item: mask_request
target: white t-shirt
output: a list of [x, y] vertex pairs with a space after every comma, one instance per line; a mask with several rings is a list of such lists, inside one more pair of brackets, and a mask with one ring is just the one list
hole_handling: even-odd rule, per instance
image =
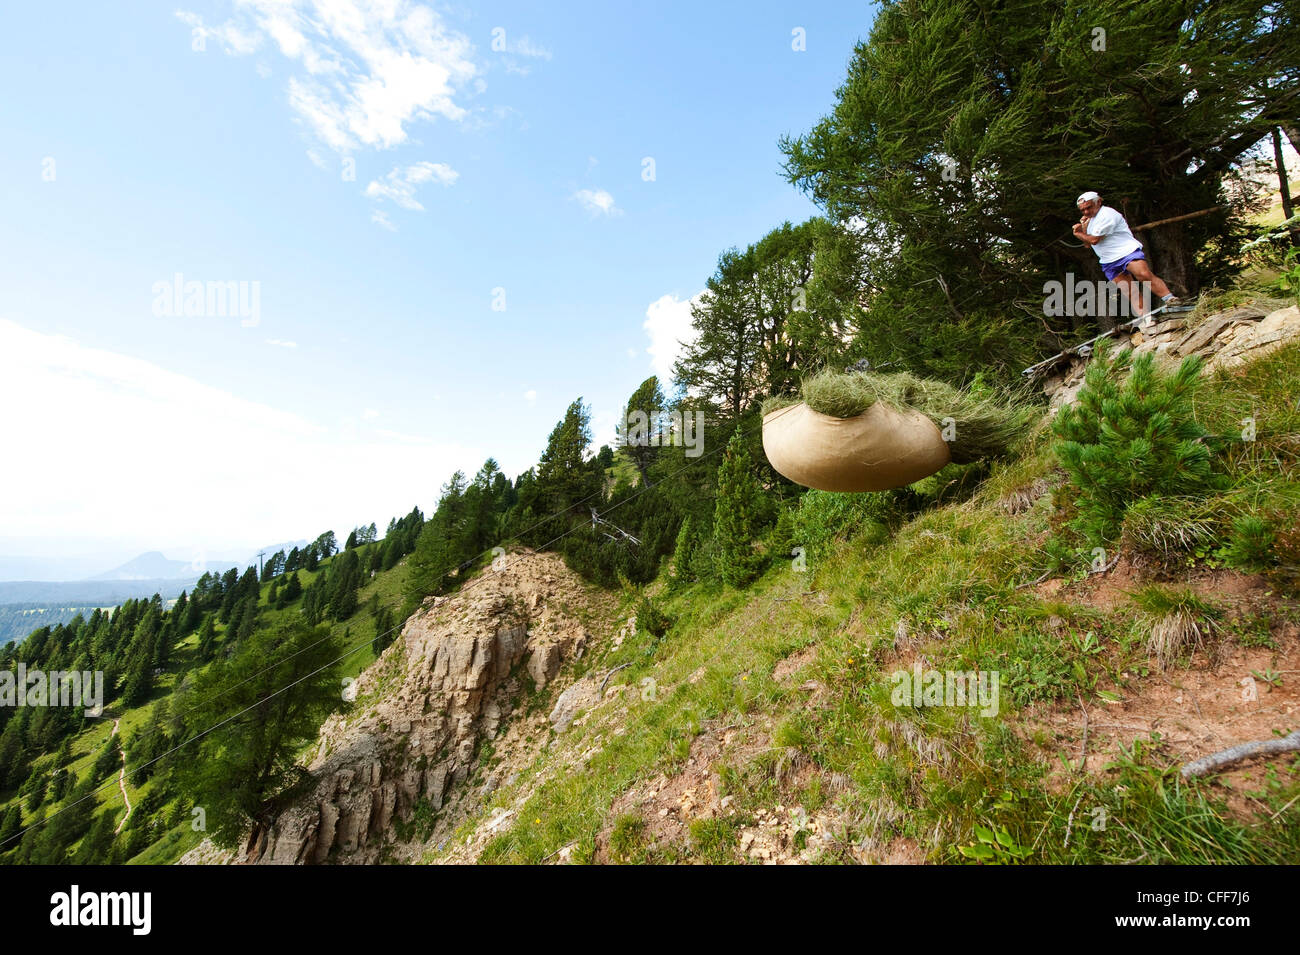
[[1101, 263], [1108, 263], [1116, 261], [1142, 248], [1142, 244], [1135, 239], [1123, 215], [1113, 208], [1103, 205], [1089, 222], [1087, 228], [1087, 234], [1094, 236], [1104, 236], [1101, 241], [1092, 246]]

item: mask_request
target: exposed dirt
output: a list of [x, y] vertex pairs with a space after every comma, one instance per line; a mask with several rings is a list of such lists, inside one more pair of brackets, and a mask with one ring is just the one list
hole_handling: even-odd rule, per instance
[[[1058, 753], [1096, 777], [1138, 738], [1174, 767], [1243, 742], [1266, 739], [1300, 726], [1300, 629], [1284, 612], [1294, 604], [1274, 594], [1263, 577], [1226, 570], [1202, 570], [1178, 579], [1177, 586], [1186, 587], [1224, 611], [1225, 623], [1246, 613], [1263, 614], [1270, 622], [1271, 647], [1246, 647], [1220, 630], [1205, 650], [1195, 653], [1186, 666], [1174, 666], [1163, 672], [1153, 664], [1147, 677], [1125, 674], [1125, 686], [1109, 688], [1123, 699], [1118, 703], [1094, 702], [1032, 707], [1022, 713], [1021, 727], [1027, 737], [1038, 739], [1045, 758], [1055, 761]], [[1040, 594], [1105, 610], [1116, 610], [1129, 602], [1128, 594], [1151, 580], [1124, 560], [1111, 573], [1068, 584], [1056, 580], [1039, 588]], [[1231, 795], [1229, 805], [1244, 812], [1251, 801], [1246, 791], [1258, 789], [1269, 767], [1287, 773], [1295, 757], [1281, 756], [1250, 761], [1212, 778]], [[1058, 783], [1068, 773], [1062, 768]]]

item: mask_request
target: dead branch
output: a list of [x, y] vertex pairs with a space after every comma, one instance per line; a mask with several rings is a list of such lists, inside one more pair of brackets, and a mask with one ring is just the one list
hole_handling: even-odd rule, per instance
[[1300, 751], [1300, 729], [1287, 736], [1265, 740], [1243, 743], [1188, 763], [1181, 768], [1182, 778], [1190, 778], [1204, 775], [1238, 763], [1252, 757]]
[[1225, 205], [1216, 205], [1209, 208], [1186, 214], [1167, 218], [1131, 227], [1132, 232], [1141, 231], [1198, 217], [1229, 207]]
[[632, 665], [631, 661], [619, 665], [611, 669], [606, 675], [600, 687], [598, 695], [603, 696], [606, 685], [613, 674]]

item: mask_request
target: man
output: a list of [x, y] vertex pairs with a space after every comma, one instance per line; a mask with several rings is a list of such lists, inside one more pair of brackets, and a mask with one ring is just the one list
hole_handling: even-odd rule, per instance
[[1139, 316], [1147, 314], [1146, 304], [1143, 300], [1143, 289], [1149, 288], [1157, 294], [1164, 305], [1177, 305], [1178, 301], [1161, 278], [1154, 274], [1145, 259], [1142, 244], [1135, 239], [1123, 215], [1113, 208], [1103, 205], [1100, 195], [1094, 191], [1087, 191], [1078, 197], [1076, 204], [1083, 217], [1073, 228], [1073, 234], [1081, 241], [1090, 246], [1097, 255], [1106, 278], [1116, 284], [1127, 294]]

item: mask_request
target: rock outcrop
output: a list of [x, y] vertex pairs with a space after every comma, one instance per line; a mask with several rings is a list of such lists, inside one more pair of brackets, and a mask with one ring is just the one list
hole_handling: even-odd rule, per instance
[[[591, 609], [589, 591], [556, 555], [525, 552], [510, 557], [508, 567], [499, 573], [489, 569], [449, 598], [431, 598], [407, 621], [400, 638], [355, 683], [357, 702], [350, 713], [332, 716], [321, 728], [318, 750], [310, 768], [315, 784], [311, 796], [280, 815], [246, 852], [243, 861], [287, 864], [376, 861], [395, 820], [408, 820], [422, 799], [436, 814], [475, 772], [480, 744], [497, 736], [525, 694], [555, 681], [568, 661], [582, 654], [594, 638], [576, 617], [581, 608]], [[546, 725], [529, 724], [526, 733], [547, 735]], [[589, 694], [580, 689], [568, 698], [586, 700]], [[491, 791], [491, 777], [482, 790]]]
[[[1255, 359], [1300, 334], [1300, 310], [1295, 305], [1271, 311], [1253, 304], [1245, 304], [1211, 316], [1192, 326], [1183, 317], [1173, 317], [1143, 330], [1116, 334], [1114, 340], [1117, 347], [1131, 347], [1136, 355], [1151, 352], [1164, 359], [1177, 360], [1195, 354], [1206, 358], [1206, 369], [1231, 368]], [[1083, 383], [1089, 356], [1065, 353], [1058, 364], [1043, 379], [1043, 389], [1054, 408], [1072, 401]]]

